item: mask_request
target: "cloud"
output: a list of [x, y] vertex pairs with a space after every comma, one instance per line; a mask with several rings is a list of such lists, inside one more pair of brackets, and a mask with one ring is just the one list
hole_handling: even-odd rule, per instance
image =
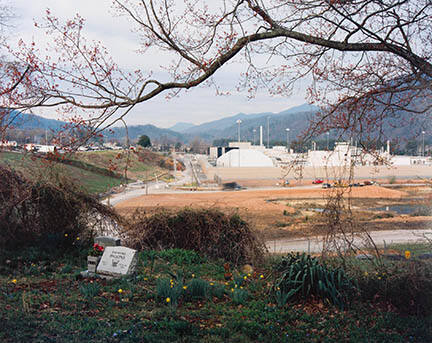
[[[19, 37], [29, 41], [33, 38], [41, 47], [49, 42], [50, 37], [46, 36], [43, 31], [34, 27], [33, 19], [40, 21], [43, 17], [47, 8], [60, 19], [72, 18], [77, 12], [86, 19], [85, 33], [90, 40], [101, 41], [108, 49], [118, 64], [123, 67], [129, 69], [155, 70], [158, 75], [167, 75], [160, 72], [160, 65], [167, 64], [171, 57], [165, 53], [155, 51], [145, 56], [135, 53], [139, 47], [137, 35], [131, 31], [131, 25], [126, 18], [114, 15], [110, 0], [18, 0], [14, 0], [14, 6], [18, 17], [16, 25]], [[248, 100], [246, 93], [237, 93], [236, 88], [240, 72], [244, 70], [244, 65], [232, 63], [217, 73], [215, 80], [218, 85], [222, 85], [224, 91], [231, 91], [231, 96], [216, 96], [213, 88], [202, 87], [181, 93], [180, 97], [167, 101], [163, 95], [137, 106], [131, 112], [125, 120], [130, 124], [145, 124], [149, 123], [162, 127], [168, 127], [180, 121], [198, 124], [238, 113], [278, 112], [297, 105], [304, 103], [304, 92], [300, 88], [294, 96], [288, 98], [269, 96], [266, 90], [258, 90], [256, 98]], [[57, 118], [59, 114], [44, 110], [39, 112], [36, 108], [35, 113], [48, 117]]]

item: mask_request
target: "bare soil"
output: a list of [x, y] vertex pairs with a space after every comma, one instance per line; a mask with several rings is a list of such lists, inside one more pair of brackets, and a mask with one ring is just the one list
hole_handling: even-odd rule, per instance
[[367, 211], [369, 208], [391, 204], [414, 202], [413, 197], [420, 194], [426, 199], [432, 195], [431, 189], [409, 187], [402, 189], [390, 189], [378, 186], [367, 186], [358, 188], [330, 189], [315, 188], [313, 189], [285, 188], [270, 190], [249, 190], [201, 193], [201, 192], [169, 194], [153, 194], [139, 197], [124, 201], [116, 205], [116, 209], [122, 214], [129, 214], [137, 208], [143, 208], [151, 212], [161, 207], [172, 209], [187, 207], [215, 207], [227, 212], [237, 211], [244, 218], [252, 224], [263, 239], [271, 239], [293, 237], [301, 237], [322, 234], [324, 230], [322, 215], [310, 209], [324, 206], [329, 196], [337, 192], [343, 192], [346, 197], [350, 194], [355, 217], [362, 227], [372, 230], [411, 229], [432, 227], [432, 217], [414, 217], [403, 215], [390, 218], [376, 218], [373, 212]]

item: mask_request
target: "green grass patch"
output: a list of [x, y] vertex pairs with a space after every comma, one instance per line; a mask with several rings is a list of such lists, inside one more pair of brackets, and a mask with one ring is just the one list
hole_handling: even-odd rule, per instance
[[79, 184], [90, 193], [96, 194], [104, 192], [118, 185], [122, 184], [122, 180], [116, 177], [105, 175], [97, 171], [93, 171], [86, 169], [80, 168], [76, 166], [47, 161], [33, 156], [29, 154], [23, 154], [8, 152], [0, 152], [0, 164], [7, 165], [29, 177], [42, 177], [46, 174], [56, 172], [66, 175]]
[[224, 276], [223, 260], [212, 262], [201, 258], [193, 252], [178, 250], [141, 252], [137, 274], [127, 279], [116, 280], [80, 279], [75, 276], [85, 268], [85, 249], [52, 261], [40, 253], [21, 251], [2, 255], [0, 274], [0, 342], [79, 342], [83, 341], [102, 342], [338, 342], [432, 342], [432, 318], [394, 311], [373, 300], [361, 301], [361, 297], [352, 296], [350, 308], [341, 310], [330, 304], [325, 304], [313, 297], [284, 304], [277, 303], [272, 292], [273, 286], [278, 279], [274, 271], [281, 258], [269, 260], [247, 276], [233, 268], [233, 279], [226, 280]]

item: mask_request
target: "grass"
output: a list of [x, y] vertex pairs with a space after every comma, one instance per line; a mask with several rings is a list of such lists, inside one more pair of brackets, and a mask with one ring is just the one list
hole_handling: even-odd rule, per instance
[[37, 158], [33, 158], [29, 155], [7, 152], [0, 152], [0, 163], [11, 166], [12, 168], [22, 172], [25, 176], [36, 177], [43, 177], [44, 174], [55, 170], [68, 176], [83, 186], [88, 192], [96, 194], [107, 191], [111, 188], [121, 184], [122, 180], [111, 176], [103, 175], [87, 170], [68, 165], [53, 163], [48, 164], [48, 162]]
[[[121, 158], [117, 158], [119, 151], [96, 151], [77, 153], [73, 158], [78, 162], [76, 166], [51, 162], [49, 166], [47, 161], [28, 155], [10, 152], [0, 152], [0, 163], [6, 164], [28, 176], [33, 176], [46, 173], [48, 169], [55, 169], [76, 181], [84, 187], [88, 192], [96, 194], [105, 192], [112, 188], [120, 185], [125, 182], [121, 178], [108, 175], [104, 175], [113, 165], [117, 174], [122, 175], [126, 162], [125, 153]], [[157, 165], [161, 161], [165, 161], [163, 157], [150, 152], [145, 152], [146, 155], [139, 160], [138, 155], [131, 153], [130, 155], [131, 161], [128, 170], [128, 179], [150, 179], [167, 173], [167, 169]], [[79, 166], [80, 161], [83, 164]], [[166, 175], [162, 177], [168, 178]], [[157, 155], [157, 158], [153, 156]]]
[[[128, 173], [128, 178], [144, 180], [147, 179], [152, 179], [158, 176], [164, 176], [168, 170], [165, 167], [164, 163], [167, 159], [159, 154], [144, 149], [140, 149], [137, 154], [132, 152], [129, 155], [129, 161], [127, 175]], [[74, 155], [74, 159], [103, 168], [113, 167], [115, 171], [123, 174], [127, 161], [127, 153], [122, 151], [94, 151], [92, 152], [79, 152]]]
[[[225, 280], [224, 275], [223, 261], [209, 261], [193, 252], [176, 250], [167, 250], [162, 252], [148, 251], [140, 253], [137, 274], [131, 278], [111, 281], [82, 279], [75, 277], [85, 267], [85, 252], [76, 250], [72, 255], [57, 257], [36, 257], [35, 252], [31, 256], [25, 251], [3, 254], [0, 259], [0, 342], [16, 342], [220, 342], [385, 342], [426, 342], [432, 340], [432, 318], [401, 315], [371, 302], [353, 301], [350, 307], [343, 311], [315, 300], [278, 305], [270, 293], [274, 279], [272, 270], [273, 262], [269, 261], [249, 275], [233, 270], [233, 280]], [[175, 302], [166, 300], [171, 289], [175, 289]]]

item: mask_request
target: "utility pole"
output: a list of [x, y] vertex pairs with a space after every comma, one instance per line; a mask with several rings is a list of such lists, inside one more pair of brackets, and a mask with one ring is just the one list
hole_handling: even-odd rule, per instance
[[256, 129], [253, 129], [253, 145], [256, 145]]
[[268, 116], [267, 119], [267, 146], [268, 150], [270, 148], [269, 141], [269, 122], [270, 116]]
[[424, 158], [425, 154], [425, 142], [424, 144], [425, 131], [422, 131], [422, 155]]
[[328, 152], [329, 149], [329, 132], [326, 132], [327, 140], [327, 147], [326, 148]]

